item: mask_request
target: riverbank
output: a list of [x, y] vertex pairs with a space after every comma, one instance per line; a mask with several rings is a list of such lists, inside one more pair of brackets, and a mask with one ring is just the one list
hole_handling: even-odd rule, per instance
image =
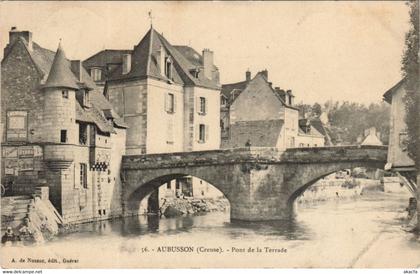
[[160, 213], [167, 218], [185, 215], [194, 214], [203, 214], [211, 212], [225, 212], [229, 210], [229, 201], [225, 198], [221, 197], [217, 198], [203, 198], [199, 199], [190, 197], [186, 197], [180, 198], [167, 199], [161, 207], [160, 209]]
[[[403, 194], [378, 193], [371, 195], [364, 195], [355, 200], [330, 201], [303, 208], [299, 206], [296, 219], [286, 222], [270, 222], [240, 223], [230, 222], [229, 212], [213, 212], [202, 215], [185, 215], [173, 218], [162, 218], [156, 215], [135, 216], [119, 219], [83, 224], [79, 226], [79, 232], [61, 235], [52, 241], [35, 247], [16, 248], [8, 247], [1, 249], [2, 261], [10, 266], [10, 260], [23, 255], [27, 257], [36, 258], [79, 259], [77, 264], [62, 263], [56, 267], [120, 267], [184, 267], [285, 267], [289, 268], [298, 267], [370, 267], [380, 268], [388, 267], [412, 268], [418, 266], [419, 261], [420, 241], [412, 234], [401, 230], [402, 217], [406, 216], [405, 208], [408, 196]], [[164, 246], [191, 246], [196, 252], [200, 247], [209, 248], [223, 248], [223, 253], [158, 252], [158, 248]], [[259, 253], [231, 253], [232, 247], [238, 249], [261, 248], [264, 252]], [[265, 247], [272, 249], [287, 249], [287, 253], [265, 253]], [[17, 262], [12, 267], [28, 267], [28, 265]], [[150, 252], [142, 252], [146, 246]]]

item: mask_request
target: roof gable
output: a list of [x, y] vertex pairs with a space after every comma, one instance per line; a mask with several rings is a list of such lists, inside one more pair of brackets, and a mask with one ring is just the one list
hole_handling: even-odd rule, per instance
[[284, 121], [279, 119], [277, 120], [267, 120], [245, 121], [238, 122], [231, 125], [231, 138], [229, 142], [231, 147], [245, 147], [247, 143], [251, 146], [262, 147], [276, 147], [284, 122]]
[[[155, 30], [151, 28], [142, 39], [137, 46], [134, 47], [131, 60], [131, 71], [124, 75], [123, 76], [121, 64], [112, 74], [110, 80], [120, 80], [134, 78], [152, 77], [159, 80], [168, 81], [183, 85], [189, 86], [194, 85], [214, 89], [221, 89], [215, 81], [205, 78], [203, 73], [199, 73], [197, 78], [192, 75], [191, 71], [197, 68], [197, 65], [193, 64], [161, 35]], [[172, 79], [168, 79], [162, 72], [163, 69], [160, 64], [161, 53], [164, 52], [166, 56], [170, 57], [173, 63]]]
[[[248, 82], [246, 82], [246, 87], [240, 93], [232, 104], [233, 105], [239, 100], [240, 100], [245, 97], [252, 97], [252, 100], [256, 101], [257, 100], [264, 99], [262, 98], [257, 98], [259, 97], [266, 96], [265, 100], [275, 100], [281, 103], [277, 106], [281, 107], [284, 103], [276, 94], [276, 92], [272, 89], [270, 85], [266, 79], [262, 74], [258, 73], [253, 79]], [[232, 91], [234, 90], [236, 89], [232, 89]]]

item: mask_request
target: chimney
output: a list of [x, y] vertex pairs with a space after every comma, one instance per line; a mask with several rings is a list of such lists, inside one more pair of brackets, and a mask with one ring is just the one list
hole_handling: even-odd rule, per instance
[[250, 81], [251, 79], [251, 73], [248, 69], [246, 72], [246, 81]]
[[204, 76], [207, 78], [212, 80], [213, 62], [213, 51], [212, 51], [208, 49], [204, 49], [202, 52], [203, 62], [204, 72]]
[[32, 40], [32, 32], [28, 31], [18, 31], [16, 27], [12, 27], [10, 31], [9, 32], [9, 45], [11, 45], [18, 40], [20, 36], [22, 38], [24, 39], [29, 50], [32, 51], [33, 47], [31, 46], [33, 45]]
[[260, 72], [266, 79], [267, 81], [268, 79], [268, 72], [266, 68], [265, 70], [264, 70]]
[[283, 101], [286, 102], [286, 92], [278, 87], [275, 87], [275, 90], [280, 96]]
[[294, 105], [294, 95], [292, 94], [292, 90], [287, 90], [288, 100], [287, 104], [291, 106]]
[[82, 62], [79, 60], [71, 60], [71, 69], [72, 71], [76, 76], [79, 82], [83, 82], [82, 69], [83, 71]]
[[126, 74], [130, 72], [131, 68], [131, 54], [123, 54], [122, 59], [122, 74]]

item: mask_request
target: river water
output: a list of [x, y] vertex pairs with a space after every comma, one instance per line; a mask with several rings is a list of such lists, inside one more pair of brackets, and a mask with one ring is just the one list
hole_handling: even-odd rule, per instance
[[176, 266], [189, 267], [365, 267], [389, 267], [412, 268], [420, 266], [420, 240], [412, 234], [402, 230], [408, 198], [407, 194], [397, 193], [376, 193], [349, 200], [333, 200], [311, 205], [297, 205], [296, 216], [293, 220], [280, 222], [258, 223], [230, 223], [229, 213], [211, 213], [200, 216], [190, 216], [168, 219], [151, 216], [143, 216], [81, 225], [78, 232], [60, 236], [53, 241], [36, 247], [28, 247], [31, 256], [44, 256], [62, 259], [77, 260], [73, 267], [89, 266], [104, 267], [116, 266], [121, 267], [155, 266], [170, 267]]

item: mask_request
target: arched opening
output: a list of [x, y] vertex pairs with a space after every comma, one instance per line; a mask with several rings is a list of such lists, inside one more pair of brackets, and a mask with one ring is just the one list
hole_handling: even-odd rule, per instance
[[181, 216], [203, 214], [213, 212], [223, 212], [230, 215], [230, 203], [229, 199], [216, 183], [211, 183], [201, 178], [186, 174], [167, 174], [169, 175], [160, 176], [149, 181], [143, 184], [133, 191], [128, 197], [126, 207], [128, 215], [156, 215], [167, 218]]
[[332, 200], [335, 202], [345, 200], [357, 199], [367, 194], [382, 193], [393, 194], [405, 197], [408, 204], [409, 198], [413, 196], [410, 186], [405, 183], [404, 180], [394, 173], [388, 172], [376, 167], [355, 167], [330, 171], [324, 174], [319, 175], [296, 189], [289, 198], [287, 202], [291, 215], [295, 217], [297, 213], [296, 208], [300, 206], [304, 207]]

